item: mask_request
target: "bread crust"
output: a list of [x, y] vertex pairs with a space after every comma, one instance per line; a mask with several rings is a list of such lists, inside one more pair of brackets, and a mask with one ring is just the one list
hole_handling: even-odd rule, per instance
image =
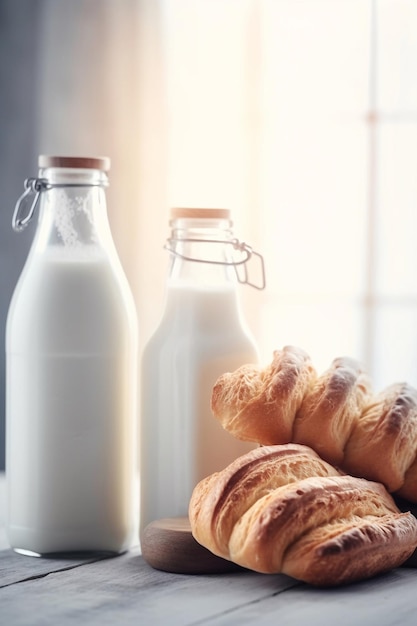
[[341, 357], [334, 360], [328, 370], [318, 377], [313, 387], [305, 396], [301, 406], [295, 417], [293, 436], [293, 441], [313, 447], [328, 462], [339, 465], [343, 463], [344, 450], [353, 428], [371, 398], [372, 389], [371, 380], [359, 362], [349, 357]]
[[271, 364], [265, 367], [249, 364], [242, 366], [234, 372], [222, 374], [216, 382], [212, 390], [211, 407], [214, 416], [219, 420], [223, 427], [238, 439], [255, 442], [265, 445], [291, 442], [294, 416], [300, 407], [304, 397], [316, 379], [316, 372], [309, 356], [304, 350], [293, 346], [286, 346], [281, 350], [274, 351]]
[[343, 584], [389, 570], [403, 563], [414, 551], [417, 545], [417, 519], [410, 513], [401, 513], [392, 498], [381, 484], [342, 474], [335, 468], [320, 459], [314, 451], [305, 446], [289, 444], [255, 449], [235, 461], [225, 469], [201, 481], [195, 488], [190, 502], [189, 515], [193, 535], [196, 540], [214, 553], [239, 565], [263, 573], [285, 573], [315, 585]]
[[229, 559], [229, 540], [235, 524], [242, 515], [260, 498], [280, 486], [296, 482], [310, 476], [337, 476], [342, 474], [338, 470], [324, 461], [310, 448], [296, 444], [289, 444], [285, 446], [267, 446], [257, 448], [233, 461], [227, 468], [202, 480], [192, 494], [189, 507], [189, 515], [193, 523], [194, 538], [217, 555]]
[[388, 387], [378, 394], [368, 406], [357, 421], [346, 446], [343, 466], [346, 471], [374, 480], [382, 482], [391, 493], [400, 489], [404, 483], [406, 472], [412, 463], [416, 453], [417, 445], [417, 391], [406, 383], [398, 383]]
[[414, 534], [414, 522], [409, 513], [370, 518], [356, 518], [350, 522], [337, 520], [331, 524], [312, 530], [289, 548], [285, 553], [282, 569], [283, 573], [316, 586], [331, 587], [356, 581], [386, 572], [401, 565], [411, 556], [409, 544], [404, 545], [403, 538]]
[[359, 362], [348, 357], [336, 358], [326, 372], [318, 376], [307, 353], [292, 346], [287, 346], [275, 352], [272, 363], [266, 367], [246, 365], [233, 372], [225, 374], [217, 380], [212, 392], [212, 408], [214, 417], [218, 419], [224, 428], [237, 438], [265, 445], [285, 444], [291, 442], [307, 445], [316, 450], [323, 459], [350, 474], [383, 483], [388, 490], [417, 504], [417, 389], [404, 382], [391, 385], [374, 395], [369, 377]]
[[353, 517], [361, 518], [365, 516], [375, 519], [391, 513], [397, 514], [396, 507], [380, 484], [348, 476], [336, 477], [312, 477], [280, 487], [257, 501], [236, 523], [229, 541], [229, 554], [232, 561], [242, 566], [264, 573], [282, 572], [284, 556], [287, 549], [313, 530], [331, 524], [336, 520], [343, 520], [344, 525], [351, 523]]

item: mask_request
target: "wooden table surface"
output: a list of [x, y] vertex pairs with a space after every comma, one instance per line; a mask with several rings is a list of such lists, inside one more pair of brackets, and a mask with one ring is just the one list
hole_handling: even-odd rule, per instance
[[417, 618], [417, 569], [404, 567], [373, 579], [341, 588], [326, 590], [315, 589], [283, 575], [263, 575], [250, 572], [242, 572], [217, 575], [185, 575], [164, 573], [153, 569], [143, 560], [138, 545], [122, 556], [100, 560], [63, 560], [34, 558], [21, 556], [9, 549], [4, 531], [4, 476], [0, 481], [0, 626], [31, 625], [48, 626], [85, 625], [142, 625], [146, 626], [167, 625], [231, 625], [240, 624], [298, 626], [307, 623], [311, 626], [354, 626], [415, 625]]

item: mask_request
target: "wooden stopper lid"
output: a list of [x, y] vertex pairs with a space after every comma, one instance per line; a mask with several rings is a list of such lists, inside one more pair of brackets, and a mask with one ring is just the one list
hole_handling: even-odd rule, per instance
[[171, 573], [192, 574], [225, 573], [223, 572], [243, 571], [241, 567], [212, 553], [197, 542], [192, 535], [191, 528], [188, 518], [183, 517], [169, 518], [157, 520], [149, 524], [144, 530], [141, 537], [141, 548], [143, 557], [153, 568]]
[[50, 168], [48, 167], [63, 168], [90, 169], [95, 169], [103, 171], [108, 171], [110, 168], [110, 158], [106, 157], [86, 157], [66, 156], [44, 155], [40, 155], [38, 159], [38, 166], [41, 168]]
[[230, 220], [231, 214], [230, 209], [218, 208], [187, 208], [175, 207], [171, 209], [171, 219], [191, 218], [204, 219], [226, 219]]

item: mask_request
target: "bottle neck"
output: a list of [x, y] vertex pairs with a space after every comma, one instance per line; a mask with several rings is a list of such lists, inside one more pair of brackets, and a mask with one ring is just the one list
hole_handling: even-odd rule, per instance
[[107, 175], [100, 170], [71, 168], [46, 168], [40, 170], [39, 177], [45, 182], [45, 186], [40, 195], [40, 209], [37, 235], [34, 244], [38, 249], [48, 246], [56, 246], [73, 250], [92, 246], [107, 247], [111, 239], [107, 216], [106, 201], [104, 188], [107, 184]]
[[237, 284], [236, 270], [233, 261], [233, 234], [230, 228], [230, 222], [226, 219], [200, 218], [180, 218], [171, 221], [171, 235], [167, 246], [170, 251], [170, 260], [168, 285], [195, 288], [231, 288]]

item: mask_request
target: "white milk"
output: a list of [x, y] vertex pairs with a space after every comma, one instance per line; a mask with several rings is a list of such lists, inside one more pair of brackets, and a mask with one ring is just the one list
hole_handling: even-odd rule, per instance
[[196, 483], [206, 476], [225, 467], [234, 459], [255, 446], [241, 442], [225, 431], [213, 416], [210, 407], [212, 387], [219, 376], [227, 371], [233, 371], [242, 364], [257, 362], [256, 348], [243, 327], [239, 314], [236, 289], [231, 285], [223, 288], [169, 287], [164, 317], [158, 329], [146, 347], [142, 361], [141, 452], [141, 530], [153, 519], [182, 515], [187, 515], [190, 496]]
[[134, 311], [130, 296], [97, 246], [83, 246], [76, 252], [60, 247], [31, 255], [16, 289], [10, 309], [7, 330], [7, 464], [9, 499], [9, 541], [15, 549], [42, 554], [46, 553], [88, 550], [122, 551], [131, 543], [133, 529], [133, 488], [135, 403], [134, 399], [135, 343], [131, 341], [136, 332]]

